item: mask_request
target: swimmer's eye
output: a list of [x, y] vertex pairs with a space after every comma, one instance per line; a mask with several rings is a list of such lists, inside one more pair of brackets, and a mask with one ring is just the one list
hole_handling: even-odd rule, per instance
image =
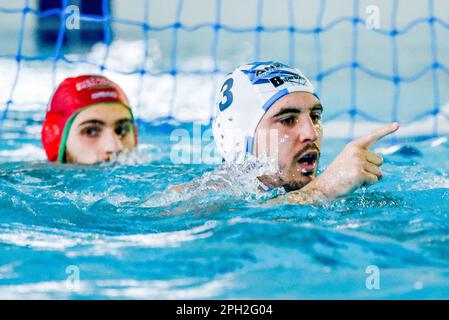
[[290, 126], [294, 125], [297, 121], [296, 122], [296, 117], [292, 116], [280, 120], [281, 124], [286, 126]]
[[91, 138], [98, 137], [101, 131], [100, 127], [92, 126], [91, 127], [87, 127], [82, 130], [81, 133], [81, 134]]
[[321, 121], [321, 114], [319, 113], [312, 113], [311, 116], [311, 118], [313, 122], [317, 122]]
[[127, 135], [127, 134], [131, 132], [131, 123], [124, 123], [119, 125], [115, 128], [115, 132], [118, 136], [123, 137]]

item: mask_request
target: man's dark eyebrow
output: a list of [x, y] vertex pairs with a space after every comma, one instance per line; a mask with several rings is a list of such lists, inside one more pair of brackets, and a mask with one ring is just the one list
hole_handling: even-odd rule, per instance
[[89, 119], [91, 120], [87, 120], [79, 124], [78, 127], [80, 127], [86, 124], [104, 125], [105, 125], [105, 122], [97, 119]]
[[[87, 124], [100, 125], [102, 125], [103, 126], [107, 124], [104, 121], [96, 119], [89, 119], [91, 120], [87, 120], [79, 124], [79, 128], [80, 127]], [[118, 120], [114, 123], [117, 124], [123, 124], [127, 122], [132, 122], [132, 119], [128, 118], [124, 118], [119, 120]]]
[[[292, 113], [293, 113], [297, 114], [301, 112], [301, 110], [296, 108], [291, 107], [287, 107], [282, 109], [276, 114], [273, 116], [274, 118], [279, 117], [285, 114]], [[317, 111], [317, 110], [322, 112], [323, 110], [323, 108], [321, 104], [317, 104], [311, 108], [311, 111]]]
[[128, 123], [132, 123], [132, 119], [130, 118], [125, 118], [121, 119], [115, 122], [117, 124], [124, 124], [130, 122]]
[[298, 113], [302, 112], [298, 109], [290, 107], [285, 108], [281, 109], [278, 113], [273, 116], [273, 118], [279, 117], [285, 114], [292, 113], [300, 114]]
[[323, 112], [323, 106], [320, 104], [316, 104], [318, 105], [313, 106], [311, 110], [313, 111], [318, 110], [322, 112]]

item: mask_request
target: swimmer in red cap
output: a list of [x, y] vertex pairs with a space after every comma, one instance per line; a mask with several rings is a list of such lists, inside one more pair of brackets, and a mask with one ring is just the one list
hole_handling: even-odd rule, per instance
[[65, 79], [57, 88], [51, 99], [42, 128], [42, 142], [49, 161], [63, 163], [93, 164], [98, 162], [109, 161], [112, 155], [125, 151], [132, 151], [137, 146], [137, 131], [132, 112], [126, 95], [118, 85], [105, 77], [97, 75], [83, 75], [78, 77]]

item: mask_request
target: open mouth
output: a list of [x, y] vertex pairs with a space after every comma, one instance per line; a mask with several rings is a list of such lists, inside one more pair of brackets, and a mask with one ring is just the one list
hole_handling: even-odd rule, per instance
[[299, 171], [304, 174], [309, 175], [313, 173], [316, 167], [318, 161], [319, 155], [320, 154], [316, 151], [309, 151], [304, 154], [298, 159], [297, 163], [298, 171]]

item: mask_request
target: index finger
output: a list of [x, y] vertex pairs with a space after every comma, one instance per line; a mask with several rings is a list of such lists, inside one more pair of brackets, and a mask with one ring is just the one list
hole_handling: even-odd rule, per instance
[[372, 145], [381, 139], [390, 134], [398, 130], [399, 128], [399, 124], [397, 123], [393, 123], [384, 126], [375, 130], [371, 133], [365, 136], [353, 141], [353, 143], [361, 147], [369, 148]]

